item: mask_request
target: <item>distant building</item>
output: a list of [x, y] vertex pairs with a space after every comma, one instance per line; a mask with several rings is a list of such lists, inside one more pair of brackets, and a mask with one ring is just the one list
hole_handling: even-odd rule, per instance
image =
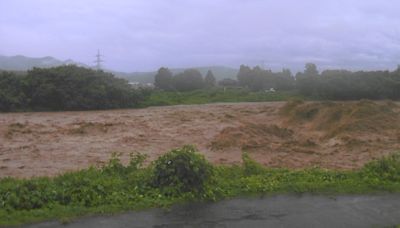
[[133, 88], [137, 89], [142, 88], [153, 88], [155, 87], [153, 83], [148, 83], [134, 82], [130, 82], [127, 84], [130, 84]]

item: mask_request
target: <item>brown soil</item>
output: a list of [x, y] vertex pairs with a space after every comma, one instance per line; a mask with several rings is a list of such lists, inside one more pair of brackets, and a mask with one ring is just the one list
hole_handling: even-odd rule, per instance
[[212, 163], [236, 164], [241, 162], [241, 150], [248, 151], [255, 160], [271, 167], [303, 168], [317, 166], [336, 169], [351, 169], [358, 168], [369, 161], [400, 149], [400, 105], [392, 102], [373, 102], [363, 101], [334, 103], [330, 102], [292, 102], [287, 104], [281, 102], [196, 105], [186, 106], [156, 107], [142, 109], [76, 112], [16, 113], [0, 114], [0, 177], [11, 176], [17, 177], [50, 176], [87, 167], [92, 165], [101, 166], [108, 160], [113, 152], [120, 152], [123, 162], [128, 162], [130, 152], [147, 153], [149, 162], [168, 150], [187, 144], [195, 144]]

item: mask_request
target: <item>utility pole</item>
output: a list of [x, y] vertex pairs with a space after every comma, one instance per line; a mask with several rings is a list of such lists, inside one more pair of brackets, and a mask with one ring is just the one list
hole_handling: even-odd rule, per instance
[[101, 57], [103, 56], [100, 54], [100, 50], [98, 50], [96, 57], [95, 55], [96, 59], [94, 62], [96, 63], [96, 68], [97, 70], [101, 70], [101, 63], [104, 62]]

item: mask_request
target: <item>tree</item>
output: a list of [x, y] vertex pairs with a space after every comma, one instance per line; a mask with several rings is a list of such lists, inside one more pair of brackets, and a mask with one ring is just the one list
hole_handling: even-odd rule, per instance
[[307, 76], [318, 76], [319, 74], [318, 69], [317, 71], [317, 66], [313, 63], [306, 63], [305, 66], [304, 75]]
[[206, 87], [214, 87], [216, 84], [216, 79], [213, 74], [211, 70], [208, 70], [208, 71], [205, 77], [204, 82]]
[[173, 76], [171, 71], [167, 68], [161, 67], [155, 76], [155, 86], [160, 89], [167, 90], [172, 90], [173, 88]]
[[72, 65], [44, 69], [38, 68], [28, 71], [27, 75], [24, 79], [25, 86], [24, 93], [29, 99], [29, 105], [31, 109], [38, 110], [82, 110], [99, 109], [122, 108], [135, 106], [142, 99], [141, 92], [133, 89], [126, 80], [114, 77], [111, 73], [107, 73], [103, 71], [97, 71]]
[[281, 72], [275, 73], [276, 78], [275, 81], [275, 85], [277, 90], [293, 90], [295, 87], [295, 81], [290, 70], [283, 68]]
[[23, 91], [24, 83], [23, 85], [22, 77], [18, 76], [13, 73], [9, 72], [1, 72], [0, 75], [0, 111], [11, 111], [23, 108], [26, 104], [26, 97]]
[[189, 91], [204, 88], [204, 80], [201, 74], [198, 70], [194, 69], [190, 69], [186, 70], [182, 73], [175, 75], [173, 79], [174, 83], [174, 88], [179, 91]]
[[296, 76], [296, 80], [297, 86], [301, 93], [308, 96], [316, 95], [316, 88], [318, 87], [319, 79], [317, 76], [319, 75], [316, 65], [313, 63], [306, 63], [305, 65], [305, 69], [303, 73], [297, 73]]
[[237, 80], [239, 85], [245, 87], [247, 87], [250, 83], [251, 79], [250, 76], [252, 71], [251, 68], [245, 65], [241, 65], [239, 71], [237, 75]]

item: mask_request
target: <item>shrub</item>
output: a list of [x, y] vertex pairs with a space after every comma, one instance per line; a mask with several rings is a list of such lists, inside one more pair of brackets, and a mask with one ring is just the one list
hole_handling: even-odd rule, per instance
[[101, 168], [102, 172], [105, 173], [115, 175], [120, 175], [118, 176], [129, 174], [133, 172], [135, 172], [142, 168], [144, 162], [147, 157], [146, 155], [138, 153], [130, 153], [130, 160], [127, 166], [125, 166], [121, 163], [120, 156], [122, 155], [116, 152], [113, 152], [110, 159], [106, 165]]
[[245, 175], [250, 175], [248, 176], [255, 175], [265, 173], [266, 169], [264, 166], [258, 163], [251, 158], [250, 157], [247, 152], [243, 152], [242, 155], [243, 166]]
[[211, 165], [204, 157], [204, 156], [198, 153], [195, 147], [187, 145], [181, 148], [175, 149], [163, 155], [154, 162], [154, 170], [153, 183], [156, 187], [163, 188], [167, 188], [171, 187], [176, 189], [179, 192], [198, 192], [203, 190], [207, 181], [209, 181], [213, 173], [213, 169]]
[[48, 202], [53, 200], [54, 196], [52, 187], [49, 183], [49, 180], [46, 178], [41, 178], [30, 181], [16, 181], [12, 185], [12, 179], [2, 181], [4, 185], [0, 191], [0, 208], [3, 207], [9, 209], [24, 210], [28, 210], [40, 208], [47, 204]]
[[382, 179], [388, 180], [391, 181], [400, 181], [400, 152], [398, 152], [385, 157], [384, 157], [378, 160], [373, 161], [365, 165], [364, 169], [363, 170], [369, 174], [377, 175], [378, 176]]

